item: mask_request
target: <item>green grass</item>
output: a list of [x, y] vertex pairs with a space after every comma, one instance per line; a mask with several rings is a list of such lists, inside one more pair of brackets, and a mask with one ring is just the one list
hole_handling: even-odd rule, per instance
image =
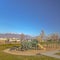
[[56, 53], [56, 55], [60, 55], [60, 51], [59, 53]]
[[19, 44], [15, 45], [16, 44], [6, 44], [4, 45], [0, 45], [0, 60], [60, 60], [60, 59], [52, 58], [53, 57], [41, 56], [43, 55], [39, 56], [23, 56], [13, 55], [6, 53], [5, 54], [2, 50], [9, 48], [13, 46], [19, 46]]

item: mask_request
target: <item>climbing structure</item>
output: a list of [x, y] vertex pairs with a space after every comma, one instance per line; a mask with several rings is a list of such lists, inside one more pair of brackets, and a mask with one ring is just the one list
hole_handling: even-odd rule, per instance
[[46, 50], [46, 48], [45, 48], [40, 44], [38, 40], [34, 39], [35, 40], [27, 41], [26, 40], [24, 41], [20, 44], [21, 50], [27, 50], [32, 49], [36, 50], [41, 49]]

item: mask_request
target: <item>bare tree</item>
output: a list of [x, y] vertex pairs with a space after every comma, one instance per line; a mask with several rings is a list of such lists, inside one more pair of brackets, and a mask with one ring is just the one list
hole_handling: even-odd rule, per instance
[[42, 42], [43, 38], [44, 40], [45, 34], [43, 29], [38, 37], [37, 35], [37, 40], [40, 42]]
[[59, 39], [59, 35], [56, 33], [52, 34], [51, 34], [50, 38], [54, 41], [57, 41]]
[[25, 35], [23, 33], [20, 35], [20, 39], [23, 40], [25, 39]]
[[43, 39], [45, 35], [44, 30], [42, 30], [40, 35], [41, 37], [41, 39]]

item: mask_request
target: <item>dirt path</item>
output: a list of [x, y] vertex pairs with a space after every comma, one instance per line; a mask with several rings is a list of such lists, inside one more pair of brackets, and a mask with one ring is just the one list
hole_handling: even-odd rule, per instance
[[34, 50], [22, 51], [13, 51], [15, 50], [11, 51], [8, 49], [4, 50], [3, 51], [3, 52], [16, 55], [29, 55], [27, 56], [36, 55], [38, 53], [46, 52], [43, 50]]

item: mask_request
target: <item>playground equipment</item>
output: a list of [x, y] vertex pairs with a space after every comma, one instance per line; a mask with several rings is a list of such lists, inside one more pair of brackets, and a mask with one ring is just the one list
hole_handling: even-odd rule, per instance
[[45, 48], [40, 44], [37, 45], [42, 49], [46, 50], [46, 48]]
[[46, 48], [44, 48], [35, 38], [34, 40], [28, 41], [25, 40], [20, 44], [21, 46], [20, 45], [21, 49], [19, 50], [27, 50], [32, 49], [36, 50], [41, 49], [46, 50]]
[[25, 40], [21, 42], [19, 47], [14, 47], [9, 50], [17, 50], [21, 51], [28, 50], [40, 50], [38, 49], [46, 50], [46, 48], [44, 48], [35, 38], [34, 40], [30, 40], [29, 42], [29, 40]]

